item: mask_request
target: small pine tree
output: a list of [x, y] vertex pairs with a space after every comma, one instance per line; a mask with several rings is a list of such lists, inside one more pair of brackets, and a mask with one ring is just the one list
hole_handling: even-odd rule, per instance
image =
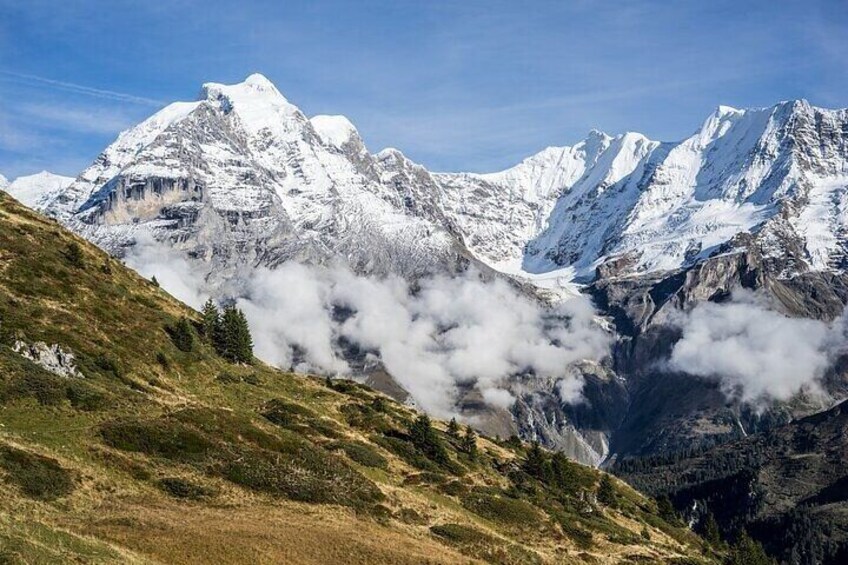
[[245, 314], [239, 309], [237, 309], [237, 327], [235, 348], [236, 353], [235, 357], [238, 362], [249, 364], [253, 362], [253, 342], [248, 323]]
[[506, 446], [515, 449], [520, 449], [522, 446], [522, 442], [519, 436], [513, 434], [505, 442]]
[[561, 489], [571, 494], [576, 494], [581, 486], [581, 482], [576, 463], [568, 460], [567, 456], [560, 452], [555, 452], [551, 458], [551, 478], [553, 483]]
[[712, 512], [708, 512], [702, 523], [702, 535], [706, 541], [715, 547], [720, 547], [723, 543], [721, 533], [717, 522]]
[[461, 447], [462, 451], [468, 456], [471, 461], [475, 461], [477, 457], [477, 438], [476, 434], [469, 424], [465, 429], [465, 433], [462, 438]]
[[194, 332], [190, 322], [187, 318], [183, 317], [174, 325], [168, 328], [168, 332], [175, 346], [180, 350], [186, 352], [192, 351], [194, 344]]
[[209, 342], [213, 342], [216, 334], [220, 329], [220, 313], [216, 305], [210, 297], [203, 306], [201, 312], [201, 330], [204, 336]]
[[159, 281], [158, 280], [155, 275], [151, 277], [151, 282], [154, 287], [160, 287]]
[[428, 416], [422, 413], [419, 417], [414, 420], [409, 429], [409, 433], [410, 439], [414, 446], [427, 456], [428, 458], [437, 463], [447, 463], [449, 459], [447, 452], [432, 426], [431, 422]]
[[670, 499], [666, 496], [662, 496], [657, 499], [658, 516], [670, 524], [676, 524], [680, 521], [678, 515]]
[[613, 507], [617, 506], [617, 495], [615, 486], [610, 476], [605, 474], [600, 481], [597, 494], [597, 500], [602, 504], [606, 506]]
[[747, 533], [743, 531], [732, 548], [730, 554], [729, 565], [776, 565], [776, 561], [768, 556], [760, 543], [750, 537]]
[[247, 320], [242, 311], [232, 306], [227, 306], [220, 318], [219, 328], [213, 341], [216, 349], [221, 356], [235, 363], [251, 363], [253, 358], [253, 344]]
[[64, 255], [69, 263], [76, 268], [83, 269], [85, 266], [84, 255], [81, 246], [75, 241], [68, 244], [65, 250]]
[[547, 458], [538, 441], [533, 441], [523, 464], [524, 471], [528, 474], [539, 479], [544, 479], [547, 460]]
[[454, 416], [449, 422], [447, 428], [447, 435], [452, 439], [458, 441], [460, 440], [460, 428]]

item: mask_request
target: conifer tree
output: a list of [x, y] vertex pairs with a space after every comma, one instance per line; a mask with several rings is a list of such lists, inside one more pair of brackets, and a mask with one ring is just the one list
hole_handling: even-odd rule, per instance
[[538, 441], [533, 441], [527, 455], [527, 457], [523, 465], [524, 471], [530, 475], [539, 479], [545, 479], [545, 470], [547, 458]]
[[712, 512], [708, 512], [703, 522], [702, 529], [702, 534], [705, 540], [715, 547], [722, 546], [723, 542], [720, 530], [717, 522]]
[[191, 326], [191, 322], [187, 318], [183, 317], [174, 325], [167, 328], [169, 334], [175, 346], [180, 350], [186, 352], [192, 351], [194, 343], [194, 331]]
[[67, 245], [64, 254], [69, 263], [73, 266], [81, 269], [85, 267], [84, 255], [81, 247], [77, 242], [73, 241]]
[[220, 324], [220, 330], [215, 340], [216, 348], [223, 357], [233, 362], [240, 363], [251, 363], [253, 355], [253, 344], [246, 318], [242, 311], [233, 306], [229, 306], [224, 309]]
[[203, 306], [201, 313], [201, 326], [204, 337], [209, 341], [214, 343], [216, 334], [220, 331], [220, 312], [214, 302], [210, 297]]
[[776, 561], [767, 555], [760, 543], [750, 537], [747, 533], [743, 531], [734, 545], [730, 554], [730, 565], [775, 565]]
[[605, 474], [602, 478], [600, 482], [597, 494], [597, 500], [602, 504], [606, 506], [613, 507], [617, 506], [617, 496], [614, 484], [610, 476]]
[[253, 343], [252, 338], [247, 320], [244, 314], [240, 309], [236, 309], [237, 317], [237, 323], [236, 342], [235, 346], [236, 352], [235, 356], [237, 361], [243, 363], [251, 363], [253, 359]]
[[411, 425], [409, 429], [409, 435], [413, 445], [426, 455], [431, 460], [438, 463], [447, 463], [449, 459], [447, 452], [433, 428], [430, 420], [427, 415], [422, 413]]
[[460, 428], [457, 422], [455, 417], [450, 419], [450, 421], [447, 427], [447, 433], [450, 438], [458, 441], [460, 438]]
[[473, 461], [476, 460], [477, 452], [477, 439], [476, 434], [470, 425], [466, 426], [465, 433], [462, 439], [461, 447], [463, 452]]

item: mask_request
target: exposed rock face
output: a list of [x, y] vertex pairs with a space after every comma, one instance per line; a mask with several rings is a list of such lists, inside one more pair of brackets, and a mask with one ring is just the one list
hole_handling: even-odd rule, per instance
[[75, 364], [75, 357], [70, 351], [66, 351], [58, 344], [48, 345], [43, 342], [37, 342], [32, 344], [28, 344], [18, 339], [12, 347], [15, 352], [39, 365], [48, 371], [54, 374], [65, 377], [81, 377], [83, 376], [77, 368]]

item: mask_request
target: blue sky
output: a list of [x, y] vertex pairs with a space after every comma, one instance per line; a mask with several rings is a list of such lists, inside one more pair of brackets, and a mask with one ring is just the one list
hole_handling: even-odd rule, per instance
[[306, 114], [337, 113], [349, 116], [373, 151], [393, 145], [433, 170], [489, 171], [505, 168], [546, 146], [576, 143], [593, 127], [615, 134], [632, 129], [659, 140], [678, 140], [694, 130], [716, 105], [765, 106], [784, 99], [803, 98], [824, 107], [848, 107], [848, 2], [841, 1], [579, 1], [311, 1], [243, 1], [0, 0], [0, 172], [11, 178], [45, 169], [74, 176], [122, 131], [170, 101], [193, 99], [204, 81], [237, 82], [253, 72], [263, 72]]

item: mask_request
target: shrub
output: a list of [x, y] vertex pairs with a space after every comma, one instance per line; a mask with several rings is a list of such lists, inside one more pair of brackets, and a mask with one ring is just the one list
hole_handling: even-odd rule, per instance
[[40, 405], [51, 406], [57, 405], [66, 398], [66, 384], [58, 377], [40, 370], [35, 370], [28, 374], [13, 378], [0, 392], [0, 397], [5, 401], [21, 398], [34, 398]]
[[374, 448], [364, 443], [348, 441], [334, 443], [331, 446], [332, 449], [340, 449], [353, 461], [367, 467], [385, 469], [388, 467], [388, 461]]
[[164, 491], [173, 497], [194, 500], [198, 500], [210, 497], [215, 494], [215, 490], [205, 486], [177, 477], [168, 477], [158, 481], [158, 486]]
[[566, 518], [559, 521], [564, 533], [576, 544], [579, 549], [586, 550], [591, 549], [594, 545], [592, 532], [583, 528], [574, 520]]
[[236, 384], [242, 381], [241, 377], [235, 374], [228, 371], [224, 371], [217, 375], [216, 380], [221, 383], [228, 384]]
[[385, 436], [373, 437], [373, 441], [385, 449], [391, 452], [403, 460], [410, 465], [419, 469], [433, 471], [439, 471], [440, 469], [438, 465], [431, 461], [421, 453], [409, 442], [397, 437]]
[[72, 266], [79, 269], [85, 268], [85, 264], [84, 255], [81, 246], [75, 241], [68, 244], [65, 249], [63, 254], [68, 263]]
[[401, 508], [396, 515], [396, 519], [404, 523], [414, 525], [423, 525], [428, 523], [427, 517], [422, 515], [413, 509], [409, 508]]
[[238, 448], [221, 468], [221, 473], [224, 478], [247, 488], [304, 502], [337, 504], [363, 509], [384, 499], [381, 491], [370, 481], [347, 466], [339, 459], [317, 447], [304, 443], [282, 457], [277, 453], [265, 450], [246, 448]]
[[461, 544], [471, 544], [490, 542], [493, 538], [487, 534], [476, 529], [467, 526], [456, 524], [433, 525], [430, 530], [433, 534], [450, 542]]
[[13, 377], [10, 381], [0, 388], [0, 401], [6, 402], [11, 400], [25, 398], [33, 398], [40, 404], [44, 406], [57, 406], [67, 399], [74, 408], [86, 411], [100, 410], [107, 406], [108, 400], [105, 395], [93, 389], [90, 385], [56, 376], [40, 370], [35, 370], [30, 373]]
[[344, 416], [347, 423], [352, 426], [367, 431], [373, 431], [386, 432], [390, 430], [391, 426], [384, 413], [376, 411], [369, 405], [358, 403], [353, 403], [340, 406], [340, 411]]
[[179, 422], [162, 419], [158, 421], [145, 421], [131, 420], [110, 422], [101, 426], [100, 433], [107, 444], [120, 450], [147, 454], [177, 461], [194, 461], [204, 458], [213, 447], [212, 442], [203, 435]]
[[338, 504], [360, 509], [366, 509], [384, 498], [377, 486], [352, 468], [342, 459], [292, 433], [280, 429], [280, 435], [270, 434], [255, 426], [249, 418], [223, 410], [192, 407], [155, 420], [112, 422], [101, 426], [101, 434], [107, 444], [122, 450], [139, 452], [193, 465], [198, 469], [250, 489], [305, 502]]
[[156, 360], [159, 365], [165, 369], [168, 369], [170, 365], [170, 362], [167, 356], [163, 352], [159, 351], [156, 355]]
[[319, 417], [311, 410], [298, 404], [279, 399], [271, 399], [259, 410], [264, 418], [278, 426], [288, 428], [303, 423], [309, 419], [316, 419]]
[[123, 379], [123, 372], [118, 362], [111, 356], [104, 354], [99, 354], [94, 360], [94, 364], [97, 369], [108, 376], [111, 376], [119, 379]]
[[110, 404], [110, 400], [108, 396], [86, 385], [79, 383], [72, 383], [67, 386], [66, 391], [66, 396], [73, 407], [79, 410], [92, 412], [106, 409]]
[[7, 479], [18, 486], [24, 494], [35, 499], [49, 501], [70, 494], [75, 488], [73, 476], [70, 471], [63, 468], [56, 460], [7, 446], [0, 447], [0, 466], [5, 471]]
[[175, 346], [181, 351], [186, 352], [192, 352], [194, 345], [194, 331], [190, 322], [187, 318], [183, 317], [175, 324], [165, 328]]
[[539, 524], [541, 517], [539, 511], [531, 504], [526, 501], [502, 496], [493, 496], [474, 492], [462, 499], [463, 506], [475, 513], [483, 517], [508, 526], [525, 527], [531, 528]]

